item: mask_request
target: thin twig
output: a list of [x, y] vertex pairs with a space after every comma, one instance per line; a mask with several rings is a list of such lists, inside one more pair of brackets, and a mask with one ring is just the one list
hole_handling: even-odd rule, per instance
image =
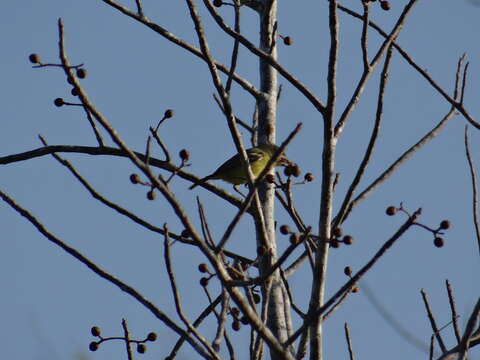
[[465, 128], [464, 139], [465, 148], [465, 152], [469, 167], [470, 175], [472, 186], [472, 207], [473, 219], [477, 241], [479, 251], [480, 253], [480, 229], [478, 215], [478, 199], [477, 178], [475, 168], [470, 152], [469, 148], [468, 131], [468, 127], [466, 124]]
[[349, 358], [350, 360], [354, 360], [355, 359], [352, 347], [348, 323], [345, 322], [344, 327], [347, 344], [348, 349], [349, 353]]
[[206, 244], [210, 246], [211, 250], [215, 248], [215, 243], [212, 236], [208, 223], [203, 205], [202, 204], [199, 197], [197, 195], [196, 201], [197, 199], [197, 208], [198, 206], [199, 215], [201, 223], [201, 227], [203, 235], [206, 240]]
[[421, 293], [424, 304], [427, 312], [428, 318], [430, 322], [432, 329], [434, 337], [435, 336], [438, 343], [442, 352], [446, 352], [447, 350], [442, 338], [431, 309], [427, 296], [426, 292], [422, 289], [421, 288]]
[[240, 34], [239, 34], [229, 27], [218, 14], [209, 0], [203, 0], [205, 6], [219, 26], [228, 34], [234, 38], [239, 40], [243, 45], [255, 55], [264, 59], [269, 65], [273, 67], [287, 80], [303, 94], [322, 115], [325, 110], [325, 105], [317, 98], [315, 94], [277, 62], [273, 56], [260, 50], [252, 43]]
[[135, 0], [137, 8], [137, 12], [139, 16], [143, 18], [144, 16], [143, 8], [142, 7], [141, 0]]
[[[377, 52], [366, 71], [364, 71], [348, 103], [335, 127], [335, 137], [339, 137], [345, 126], [345, 124], [351, 113], [362, 95], [368, 80], [373, 72], [373, 71], [380, 61], [388, 47], [392, 44], [399, 34], [411, 10], [418, 0], [410, 0], [403, 10], [390, 34], [386, 36], [384, 41]], [[337, 8], [341, 9], [340, 4]]]
[[[48, 155], [55, 153], [74, 153], [101, 156], [114, 156], [130, 158], [130, 154], [127, 150], [110, 147], [96, 147], [76, 145], [49, 145], [21, 153], [8, 155], [0, 158], [0, 165], [5, 165]], [[201, 179], [199, 177], [183, 170], [179, 170], [174, 164], [151, 157], [150, 162], [150, 166], [162, 169], [173, 173], [174, 172], [183, 179], [193, 182], [197, 182]], [[203, 184], [203, 186], [214, 193], [221, 198], [236, 207], [241, 206], [241, 200], [220, 187], [210, 183]], [[143, 153], [131, 151], [140, 162], [145, 162], [146, 159]], [[252, 213], [248, 209], [247, 213]]]
[[[403, 325], [399, 318], [401, 314], [397, 314], [396, 310], [390, 311], [384, 306], [374, 292], [367, 284], [365, 280], [360, 284], [362, 292], [370, 303], [375, 309], [377, 312], [394, 331], [401, 337], [406, 341], [419, 350], [423, 352], [427, 352], [428, 350], [423, 339], [418, 337], [413, 329]], [[399, 317], [395, 317], [396, 314]]]
[[[152, 21], [145, 16], [141, 17], [135, 12], [131, 10], [119, 3], [113, 0], [100, 0], [103, 2], [118, 10], [125, 15], [143, 24], [166, 39], [205, 61], [206, 60], [201, 50], [170, 32], [163, 27]], [[252, 84], [242, 77], [237, 74], [233, 74], [233, 78], [240, 86], [254, 97], [256, 98], [262, 95], [260, 91]], [[226, 66], [215, 60], [215, 64], [219, 70], [226, 74], [229, 74], [230, 69]]]
[[103, 139], [95, 121], [94, 120], [92, 116], [86, 107], [83, 107], [84, 110], [86, 114], [88, 120], [93, 130], [98, 143], [100, 147], [101, 147], [105, 146], [104, 143]]
[[289, 284], [285, 276], [284, 272], [280, 267], [280, 275], [285, 287], [287, 294], [289, 298], [289, 301], [294, 311], [302, 318], [304, 318], [306, 314], [297, 306], [295, 305], [292, 294], [290, 288]]
[[284, 345], [289, 346], [296, 340], [311, 323], [314, 319], [320, 316], [342, 296], [346, 292], [350, 290], [352, 286], [358, 282], [378, 261], [387, 251], [414, 223], [421, 213], [421, 209], [417, 209], [395, 233], [390, 239], [386, 241], [382, 247], [377, 251], [370, 261], [369, 261], [327, 301], [315, 311], [307, 315], [307, 316], [302, 325], [288, 340]]
[[448, 295], [451, 312], [453, 327], [456, 339], [459, 344], [461, 340], [461, 334], [459, 326], [458, 321], [459, 316], [456, 309], [455, 299], [454, 297], [452, 288], [450, 283], [448, 279], [447, 278], [446, 283], [447, 293]]
[[416, 143], [408, 149], [361, 192], [355, 199], [351, 201], [343, 217], [343, 222], [347, 218], [353, 209], [372, 192], [383, 183], [407, 160], [417, 151], [435, 137], [452, 117], [455, 115], [455, 110], [452, 106], [450, 110], [438, 124], [427, 133]]
[[347, 191], [339, 211], [339, 214], [335, 220], [333, 226], [338, 227], [342, 223], [343, 217], [354, 193], [364, 174], [372, 156], [378, 138], [382, 119], [385, 90], [388, 80], [389, 70], [392, 54], [391, 44], [388, 48], [386, 57], [380, 80], [375, 122], [372, 131], [368, 145], [363, 158], [351, 183]]
[[[163, 229], [153, 225], [140, 217], [106, 198], [94, 189], [92, 185], [83, 177], [69, 161], [61, 157], [55, 153], [50, 154], [62, 165], [66, 167], [72, 174], [86, 189], [93, 197], [108, 207], [129, 218], [136, 223], [149, 230], [164, 235]], [[169, 237], [186, 244], [194, 245], [193, 242], [178, 235], [173, 233], [169, 233]], [[45, 146], [48, 146], [46, 140], [39, 134], [40, 139]]]
[[[234, 44], [231, 59], [230, 70], [225, 88], [226, 93], [230, 93], [233, 77], [237, 63], [239, 50], [239, 40], [234, 38]], [[239, 0], [234, 0], [234, 4], [235, 24], [234, 26], [235, 32], [240, 33], [240, 4]]]
[[0, 189], [0, 197], [16, 211], [22, 216], [26, 218], [36, 229], [50, 241], [61, 248], [102, 278], [117, 286], [120, 290], [128, 294], [134, 298], [167, 326], [181, 336], [184, 336], [186, 340], [200, 355], [206, 359], [211, 359], [210, 355], [204, 351], [203, 347], [184, 330], [180, 327], [164, 313], [135, 289], [102, 269], [75, 249], [69, 246], [45, 228], [43, 224], [27, 210], [19, 205], [9, 196]]
[[[254, 128], [246, 123], [246, 122], [235, 116], [235, 119], [236, 123], [237, 123], [246, 130], [253, 136], [254, 130]], [[213, 94], [213, 97], [218, 106], [224, 114], [225, 115], [226, 115], [223, 108], [221, 101], [218, 96], [217, 94]]]
[[220, 359], [220, 358], [217, 352], [208, 342], [197, 330], [186, 317], [183, 311], [182, 306], [180, 300], [180, 295], [176, 283], [175, 275], [173, 269], [170, 252], [170, 246], [171, 246], [168, 235], [168, 229], [167, 224], [164, 224], [164, 258], [167, 272], [170, 283], [175, 305], [176, 311], [178, 315], [182, 321], [189, 330], [197, 339], [207, 350], [214, 359]]
[[165, 156], [165, 161], [169, 163], [171, 160], [171, 156], [166, 146], [161, 139], [158, 134], [158, 133], [159, 132], [151, 127], [149, 129], [152, 135], [162, 150]]
[[434, 350], [435, 338], [433, 334], [430, 338], [429, 355], [429, 360], [433, 360], [434, 352]]
[[[215, 307], [219, 304], [223, 296], [219, 295], [216, 299], [211, 302], [210, 303], [200, 314], [192, 324], [194, 327], [198, 327], [208, 316], [210, 314], [214, 311]], [[177, 341], [174, 346], [169, 355], [172, 360], [176, 356], [180, 348], [185, 341], [186, 340], [184, 336], [181, 336]]]
[[[401, 48], [398, 44], [394, 42], [393, 45], [395, 48], [402, 56], [417, 72], [421, 74], [424, 78], [436, 91], [440, 93], [442, 97], [459, 111], [475, 128], [480, 129], [480, 125], [468, 112], [461, 103], [457, 101], [453, 98], [448, 95], [448, 93], [439, 86], [428, 73], [425, 68], [417, 64], [410, 56], [406, 51]], [[362, 15], [355, 12], [341, 5], [337, 5], [339, 9], [352, 16], [361, 20], [363, 20]], [[379, 26], [371, 21], [369, 21], [369, 25], [385, 38], [389, 37], [386, 32], [382, 30]]]
[[122, 327], [124, 331], [124, 336], [127, 354], [128, 360], [133, 360], [133, 354], [131, 348], [131, 344], [129, 331], [127, 325], [127, 321], [124, 319], [122, 319]]
[[225, 333], [225, 324], [227, 319], [229, 304], [229, 297], [228, 292], [224, 289], [222, 292], [221, 310], [220, 314], [217, 319], [217, 330], [215, 338], [212, 342], [212, 346], [216, 351], [220, 351], [220, 345]]
[[368, 72], [370, 67], [368, 57], [368, 31], [369, 15], [370, 1], [364, 0], [359, 0], [362, 2], [363, 8], [363, 20], [361, 40], [362, 57], [363, 61], [364, 68], [364, 72]]
[[467, 322], [466, 328], [459, 345], [460, 350], [458, 360], [466, 360], [468, 351], [470, 347], [470, 344], [472, 340], [472, 336], [477, 325], [479, 321], [478, 320], [480, 313], [480, 299], [478, 299], [476, 304]]

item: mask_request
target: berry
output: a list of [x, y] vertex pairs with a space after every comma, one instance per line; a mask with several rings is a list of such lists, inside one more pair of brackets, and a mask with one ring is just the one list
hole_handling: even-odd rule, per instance
[[245, 325], [248, 325], [249, 321], [247, 317], [246, 316], [242, 316], [242, 318], [240, 320], [241, 323]]
[[190, 156], [190, 154], [188, 150], [184, 149], [182, 149], [181, 151], [180, 149], [179, 155], [182, 161], [184, 161], [184, 162], [189, 160]]
[[255, 304], [259, 304], [261, 300], [261, 298], [259, 294], [257, 293], [253, 293], [253, 299]]
[[384, 1], [380, 1], [381, 8], [386, 11], [390, 10], [391, 7], [389, 2], [385, 0]]
[[41, 63], [40, 56], [38, 54], [34, 53], [33, 53], [29, 55], [29, 61], [34, 64], [39, 64]]
[[309, 172], [305, 174], [304, 179], [307, 182], [312, 182], [314, 179], [314, 175], [311, 173]]
[[445, 220], [441, 221], [441, 222], [439, 226], [440, 229], [446, 230], [450, 228], [451, 224], [449, 220]]
[[138, 174], [133, 173], [133, 174], [130, 175], [130, 180], [132, 184], [138, 184], [140, 182], [140, 178]]
[[98, 344], [97, 342], [91, 342], [89, 345], [89, 350], [93, 352], [97, 350], [98, 350], [99, 345]]
[[352, 272], [352, 270], [350, 266], [346, 266], [344, 269], [344, 274], [347, 276], [351, 276]]
[[287, 37], [283, 37], [283, 41], [285, 45], [289, 46], [293, 44], [293, 38], [289, 37], [291, 36], [285, 36]]
[[141, 354], [145, 353], [147, 348], [145, 344], [138, 344], [137, 347], [137, 352]]
[[74, 87], [71, 89], [71, 93], [73, 96], [77, 96], [79, 95], [79, 91], [78, 88]]
[[232, 307], [230, 310], [233, 315], [235, 316], [239, 316], [240, 312], [240, 310], [236, 307]]
[[332, 239], [330, 242], [330, 247], [334, 248], [338, 248], [340, 244], [340, 242], [336, 239]]
[[292, 232], [291, 231], [291, 230], [289, 226], [285, 224], [280, 226], [280, 233], [284, 235], [286, 235]]
[[234, 320], [232, 324], [232, 329], [235, 331], [239, 331], [241, 327], [241, 325], [240, 321], [236, 320]]
[[386, 214], [389, 216], [391, 216], [395, 215], [398, 210], [395, 206], [388, 206], [386, 210]]
[[82, 68], [78, 68], [80, 69], [77, 69], [76, 74], [78, 78], [82, 79], [86, 78], [87, 74], [87, 73], [86, 69]]
[[55, 106], [60, 107], [64, 105], [65, 104], [63, 99], [61, 98], [56, 98], [54, 101]]
[[154, 190], [151, 190], [147, 192], [147, 199], [150, 200], [154, 200], [156, 198], [156, 194]]
[[101, 332], [100, 328], [96, 326], [93, 326], [91, 329], [91, 334], [96, 337], [100, 336]]
[[198, 265], [198, 268], [199, 272], [203, 273], [207, 273], [209, 272], [208, 265], [206, 263], [202, 263]]
[[444, 246], [444, 242], [443, 238], [439, 237], [435, 237], [434, 241], [434, 245], [439, 248]]
[[150, 332], [147, 337], [147, 340], [152, 342], [157, 340], [157, 334], [154, 332]]
[[172, 109], [167, 109], [164, 114], [164, 118], [169, 118], [173, 117], [174, 113], [174, 110]]
[[208, 286], [209, 279], [206, 277], [202, 277], [200, 280], [200, 284], [203, 288], [204, 287]]
[[351, 245], [352, 244], [354, 239], [353, 238], [351, 235], [345, 235], [342, 240], [344, 244], [349, 245]]
[[213, 0], [213, 5], [216, 7], [221, 7], [223, 4], [224, 3], [220, 0]]

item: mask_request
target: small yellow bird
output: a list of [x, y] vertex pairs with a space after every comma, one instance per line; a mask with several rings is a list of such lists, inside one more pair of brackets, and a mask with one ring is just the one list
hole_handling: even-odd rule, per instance
[[[211, 179], [220, 179], [233, 184], [235, 189], [237, 185], [248, 183], [248, 176], [242, 164], [240, 154], [236, 154], [226, 161], [216, 170], [211, 174], [203, 178], [197, 183], [194, 184], [189, 188], [192, 189], [198, 185], [202, 184]], [[279, 148], [278, 146], [271, 144], [264, 144], [246, 150], [247, 155], [254, 178], [258, 177], [274, 154]], [[273, 166], [285, 166], [291, 163], [282, 151]]]

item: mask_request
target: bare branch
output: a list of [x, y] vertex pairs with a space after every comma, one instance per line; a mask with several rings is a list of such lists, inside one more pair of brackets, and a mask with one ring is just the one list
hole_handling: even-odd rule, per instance
[[370, 70], [370, 66], [368, 58], [368, 31], [369, 17], [369, 13], [370, 1], [362, 0], [361, 0], [363, 8], [363, 20], [361, 40], [362, 57], [364, 68], [364, 72], [368, 72]]
[[[237, 63], [239, 50], [239, 40], [234, 38], [234, 44], [232, 52], [230, 68], [226, 85], [224, 90], [228, 93], [230, 93], [233, 77]], [[240, 33], [240, 4], [239, 0], [233, 0], [234, 4], [235, 22], [234, 28], [236, 33]]]
[[468, 128], [469, 127], [465, 126], [465, 131], [464, 140], [466, 157], [468, 162], [469, 167], [472, 186], [472, 209], [473, 219], [477, 241], [478, 247], [480, 253], [480, 228], [478, 216], [478, 199], [477, 180], [476, 173], [472, 158], [470, 152], [469, 148], [468, 135]]
[[[151, 21], [145, 16], [140, 16], [135, 12], [131, 10], [119, 3], [113, 0], [100, 0], [103, 2], [119, 11], [127, 16], [136, 20], [168, 40], [184, 49], [205, 61], [206, 60], [203, 54], [199, 49], [173, 34], [161, 26]], [[236, 74], [233, 74], [232, 77], [240, 86], [254, 97], [256, 98], [262, 94], [250, 82]], [[229, 74], [230, 69], [224, 65], [216, 61], [215, 64], [219, 70], [226, 74]]]
[[451, 285], [448, 279], [447, 278], [446, 283], [447, 293], [448, 295], [451, 312], [454, 332], [458, 343], [460, 343], [461, 339], [461, 334], [459, 326], [458, 321], [459, 316], [456, 309], [455, 299], [453, 295], [453, 291], [451, 287]]
[[133, 360], [133, 354], [131, 349], [131, 345], [129, 332], [127, 324], [127, 321], [124, 319], [122, 319], [122, 327], [124, 331], [124, 335], [126, 348], [128, 360]]
[[346, 292], [363, 277], [368, 270], [372, 268], [375, 264], [398, 239], [413, 225], [418, 217], [421, 213], [421, 209], [416, 210], [388, 241], [387, 240], [384, 244], [376, 253], [369, 262], [365, 265], [327, 301], [313, 312], [308, 314], [302, 325], [288, 340], [285, 345], [290, 345], [296, 340], [311, 323], [315, 318], [320, 316]]
[[267, 63], [273, 67], [287, 80], [303, 94], [322, 115], [325, 109], [325, 108], [320, 99], [317, 98], [313, 92], [291, 74], [276, 61], [274, 57], [266, 53], [259, 49], [247, 39], [229, 27], [218, 14], [208, 0], [203, 0], [206, 7], [216, 22], [224, 31], [235, 39], [237, 39], [249, 50], [255, 55], [264, 59]]
[[352, 182], [347, 191], [337, 217], [334, 222], [334, 227], [338, 227], [342, 223], [344, 214], [346, 213], [348, 206], [355, 191], [363, 176], [372, 156], [378, 138], [383, 112], [383, 107], [386, 84], [388, 83], [389, 68], [392, 55], [392, 48], [390, 44], [388, 48], [384, 66], [381, 74], [377, 104], [376, 116], [375, 121], [370, 138], [366, 151]]
[[442, 338], [439, 330], [437, 326], [432, 312], [430, 306], [427, 296], [426, 292], [422, 289], [421, 288], [421, 293], [427, 313], [433, 332], [433, 334], [436, 338], [442, 352], [446, 352], [447, 350]]
[[[402, 56], [417, 72], [421, 74], [428, 83], [438, 92], [442, 95], [442, 97], [460, 112], [475, 128], [480, 129], [480, 125], [467, 111], [461, 103], [457, 101], [453, 98], [448, 95], [448, 93], [439, 86], [428, 73], [426, 70], [415, 62], [406, 51], [401, 48], [397, 43], [393, 42], [393, 45], [395, 48]], [[348, 14], [363, 21], [363, 16], [341, 5], [338, 5], [338, 8]], [[371, 21], [369, 21], [369, 25], [374, 29], [382, 36], [386, 38], [388, 37], [387, 33], [383, 31], [380, 27]]]
[[[366, 71], [364, 71], [360, 79], [354, 92], [335, 127], [335, 137], [338, 138], [342, 131], [348, 118], [353, 110], [359, 99], [363, 93], [365, 86], [373, 71], [380, 61], [387, 48], [392, 44], [399, 34], [411, 10], [418, 0], [410, 0], [403, 10], [390, 34], [386, 36], [384, 41], [377, 52]], [[340, 4], [337, 8], [341, 9]]]
[[348, 348], [350, 360], [354, 360], [355, 359], [351, 343], [350, 334], [349, 330], [348, 323], [345, 323], [344, 326], [345, 334]]
[[427, 133], [416, 143], [407, 150], [396, 160], [369, 185], [352, 201], [350, 203], [343, 217], [343, 222], [348, 217], [350, 213], [356, 205], [363, 200], [380, 185], [384, 182], [409, 158], [417, 151], [435, 137], [455, 114], [455, 109], [451, 108], [450, 110], [438, 124]]
[[212, 358], [220, 360], [220, 358], [217, 352], [208, 342], [196, 329], [190, 322], [186, 317], [183, 311], [182, 306], [180, 300], [180, 295], [176, 283], [175, 275], [173, 269], [172, 262], [171, 264], [170, 246], [171, 246], [168, 235], [168, 229], [167, 224], [164, 224], [164, 256], [168, 277], [170, 281], [171, 288], [174, 299], [175, 306], [177, 313], [182, 321], [188, 329], [208, 351]]
[[150, 301], [133, 288], [102, 269], [78, 251], [65, 243], [46, 229], [44, 225], [27, 210], [19, 205], [9, 196], [0, 189], [0, 197], [16, 211], [22, 216], [26, 218], [36, 229], [50, 241], [61, 248], [67, 253], [72, 256], [102, 278], [117, 286], [120, 290], [128, 294], [134, 298], [167, 326], [181, 336], [185, 337], [186, 341], [205, 359], [211, 359], [210, 355], [206, 353], [200, 345], [186, 331], [181, 328], [163, 312], [159, 309]]

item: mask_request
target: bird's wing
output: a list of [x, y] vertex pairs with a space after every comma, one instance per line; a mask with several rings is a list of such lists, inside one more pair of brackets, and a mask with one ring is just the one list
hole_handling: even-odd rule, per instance
[[[241, 163], [241, 158], [239, 154], [236, 154], [229, 159], [224, 163], [212, 174], [212, 178], [216, 178], [218, 174], [222, 174], [227, 173], [233, 170], [238, 167]], [[260, 150], [255, 148], [251, 148], [246, 150], [248, 159], [251, 164], [263, 158], [266, 155]]]

